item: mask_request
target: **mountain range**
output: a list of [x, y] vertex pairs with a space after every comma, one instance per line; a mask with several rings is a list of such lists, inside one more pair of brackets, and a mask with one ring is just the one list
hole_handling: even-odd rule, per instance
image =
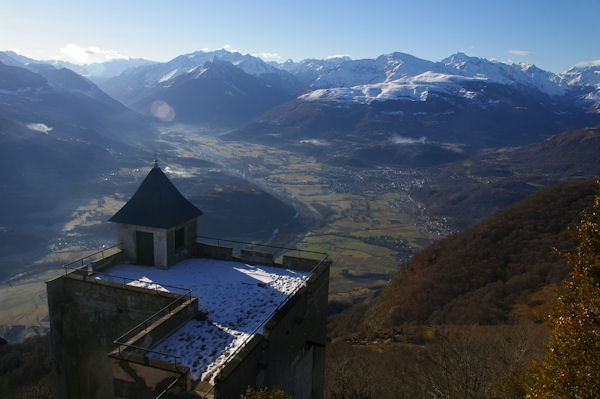
[[[95, 81], [100, 89], [137, 112], [163, 121], [199, 124], [228, 130], [228, 138], [268, 143], [332, 157], [353, 158], [347, 152], [350, 143], [369, 147], [366, 154], [376, 159], [390, 158], [390, 148], [411, 143], [417, 153], [420, 147], [410, 140], [442, 148], [449, 143], [465, 145], [467, 151], [490, 147], [521, 145], [540, 141], [552, 134], [600, 123], [600, 63], [579, 64], [562, 73], [555, 74], [525, 63], [511, 64], [456, 53], [436, 63], [398, 52], [371, 59], [352, 60], [348, 57], [267, 63], [255, 56], [222, 50], [206, 52], [199, 51], [183, 55], [162, 63], [136, 59], [116, 61], [87, 67], [108, 72]], [[31, 69], [40, 62], [8, 52], [0, 53], [0, 62]], [[80, 74], [86, 76], [85, 67], [76, 67]], [[161, 105], [169, 112], [156, 112]]]
[[368, 145], [373, 159], [387, 159], [390, 151], [398, 151], [399, 145], [414, 144], [423, 137], [422, 144], [432, 144], [443, 148], [443, 144], [464, 144], [467, 151], [489, 147], [512, 146], [537, 142], [555, 133], [598, 123], [598, 65], [577, 66], [561, 74], [553, 74], [528, 64], [508, 64], [472, 57], [459, 53], [438, 62], [422, 60], [406, 54], [395, 53], [368, 60], [353, 60], [341, 59], [337, 64], [309, 63], [312, 71], [319, 72], [295, 99], [270, 110], [253, 121], [230, 134], [232, 138], [253, 140], [324, 153], [330, 157], [338, 155], [348, 158], [347, 144], [359, 144], [362, 150]]
[[151, 104], [158, 100], [166, 101], [174, 109], [175, 121], [201, 123], [232, 129], [231, 138], [305, 147], [308, 152], [319, 152], [314, 139], [322, 147], [339, 142], [374, 142], [387, 144], [396, 136], [412, 138], [426, 137], [434, 142], [464, 142], [477, 148], [504, 145], [517, 145], [538, 141], [554, 133], [599, 122], [598, 110], [599, 96], [598, 65], [576, 66], [561, 74], [553, 74], [528, 64], [509, 64], [473, 57], [458, 53], [438, 62], [432, 62], [401, 53], [383, 55], [373, 59], [354, 60], [344, 57], [321, 60], [304, 60], [300, 62], [268, 63], [247, 54], [218, 50], [211, 52], [196, 52], [180, 56], [168, 62], [135, 67], [100, 84], [107, 93], [141, 113], [151, 115]]

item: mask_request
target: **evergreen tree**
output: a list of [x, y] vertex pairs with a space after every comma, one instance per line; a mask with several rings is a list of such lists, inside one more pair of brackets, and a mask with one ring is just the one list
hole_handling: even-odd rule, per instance
[[584, 213], [583, 219], [571, 234], [579, 242], [575, 253], [560, 253], [572, 269], [570, 279], [564, 283], [566, 290], [558, 299], [549, 316], [551, 331], [551, 335], [544, 360], [538, 364], [534, 364], [528, 375], [527, 398], [597, 398], [600, 393], [600, 196], [596, 196], [593, 211]]

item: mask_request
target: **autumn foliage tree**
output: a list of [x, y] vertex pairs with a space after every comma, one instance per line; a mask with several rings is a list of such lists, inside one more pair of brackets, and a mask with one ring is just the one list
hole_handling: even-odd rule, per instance
[[552, 332], [545, 357], [542, 362], [533, 366], [529, 373], [527, 398], [597, 398], [600, 391], [600, 196], [596, 196], [593, 211], [584, 213], [583, 219], [572, 233], [578, 244], [575, 252], [561, 254], [572, 269], [570, 279], [565, 282], [566, 290], [558, 299], [549, 317]]

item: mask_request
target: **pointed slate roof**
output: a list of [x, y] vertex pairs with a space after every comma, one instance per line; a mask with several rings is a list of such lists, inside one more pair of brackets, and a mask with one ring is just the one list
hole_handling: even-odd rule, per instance
[[118, 212], [108, 220], [112, 222], [158, 228], [170, 228], [203, 214], [203, 212], [185, 198], [181, 194], [156, 163], [132, 197]]

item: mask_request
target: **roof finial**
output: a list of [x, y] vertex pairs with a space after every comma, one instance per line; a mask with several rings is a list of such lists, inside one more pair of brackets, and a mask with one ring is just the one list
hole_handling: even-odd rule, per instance
[[157, 152], [155, 151], [154, 167], [154, 168], [158, 168]]

